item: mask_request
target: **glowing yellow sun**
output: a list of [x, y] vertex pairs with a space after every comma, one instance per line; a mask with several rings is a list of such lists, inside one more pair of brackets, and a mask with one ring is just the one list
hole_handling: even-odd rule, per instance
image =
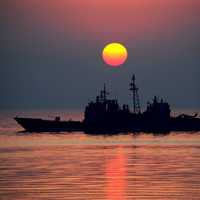
[[123, 45], [119, 43], [109, 43], [111, 44], [107, 44], [104, 48], [102, 54], [103, 60], [109, 65], [116, 67], [122, 65], [126, 60], [128, 56], [128, 54], [127, 50], [124, 45]]

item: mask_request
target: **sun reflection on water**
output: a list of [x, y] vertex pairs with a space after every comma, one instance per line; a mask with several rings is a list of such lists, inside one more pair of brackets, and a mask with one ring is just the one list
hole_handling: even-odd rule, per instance
[[126, 162], [127, 160], [122, 147], [118, 147], [116, 150], [115, 148], [116, 154], [113, 159], [107, 161], [106, 166], [106, 175], [105, 173], [106, 179], [106, 188], [107, 200], [125, 200], [126, 198], [126, 190], [127, 186], [126, 173], [127, 175]]

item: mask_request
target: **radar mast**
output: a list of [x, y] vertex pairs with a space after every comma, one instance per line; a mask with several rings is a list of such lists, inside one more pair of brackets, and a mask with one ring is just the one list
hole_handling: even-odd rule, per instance
[[107, 95], [109, 94], [106, 89], [106, 84], [104, 84], [104, 87], [102, 91], [101, 89], [100, 98], [102, 102], [105, 102], [107, 99]]
[[139, 88], [137, 88], [135, 81], [136, 79], [134, 73], [131, 79], [131, 83], [128, 85], [130, 85], [130, 89], [128, 90], [132, 91], [133, 105], [133, 113], [136, 114], [140, 113], [141, 112], [140, 109], [139, 95], [138, 92]]

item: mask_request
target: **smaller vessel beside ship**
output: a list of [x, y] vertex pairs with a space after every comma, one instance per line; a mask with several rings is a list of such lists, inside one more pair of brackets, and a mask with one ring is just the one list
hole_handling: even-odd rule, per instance
[[82, 131], [86, 133], [95, 134], [112, 134], [116, 133], [137, 132], [165, 133], [172, 131], [200, 131], [200, 118], [198, 118], [196, 113], [194, 116], [183, 114], [176, 117], [171, 116], [171, 112], [170, 105], [162, 99], [155, 96], [152, 102], [148, 102], [146, 110], [143, 112], [141, 112], [138, 92], [138, 88], [135, 82], [135, 75], [133, 75], [131, 80], [130, 87], [131, 92], [132, 90], [133, 106], [133, 111], [130, 110], [128, 105], [122, 105], [121, 107], [116, 99], [109, 99], [105, 84], [103, 90], [100, 91], [100, 95], [96, 97], [95, 101], [89, 102], [85, 109], [83, 121], [75, 121], [71, 120], [67, 121], [62, 121], [59, 116], [52, 120], [48, 120], [37, 118], [33, 118], [15, 117], [14, 119], [23, 127], [26, 132], [77, 132]]

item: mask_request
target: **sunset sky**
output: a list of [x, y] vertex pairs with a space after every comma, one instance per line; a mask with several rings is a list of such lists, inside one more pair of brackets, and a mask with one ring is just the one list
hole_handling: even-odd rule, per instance
[[[95, 96], [104, 83], [107, 83], [111, 96], [119, 98], [121, 103], [130, 103], [131, 101], [128, 85], [132, 73], [136, 74], [137, 83], [140, 89], [139, 93], [143, 109], [149, 99], [156, 95], [163, 97], [175, 108], [184, 108], [200, 109], [200, 6], [200, 0], [0, 0], [0, 95], [0, 109], [7, 108], [11, 109], [42, 108], [83, 108], [87, 102]], [[124, 65], [119, 68], [112, 68], [104, 63], [101, 56], [102, 50], [109, 42], [119, 42], [125, 45], [128, 51], [128, 59]]]

